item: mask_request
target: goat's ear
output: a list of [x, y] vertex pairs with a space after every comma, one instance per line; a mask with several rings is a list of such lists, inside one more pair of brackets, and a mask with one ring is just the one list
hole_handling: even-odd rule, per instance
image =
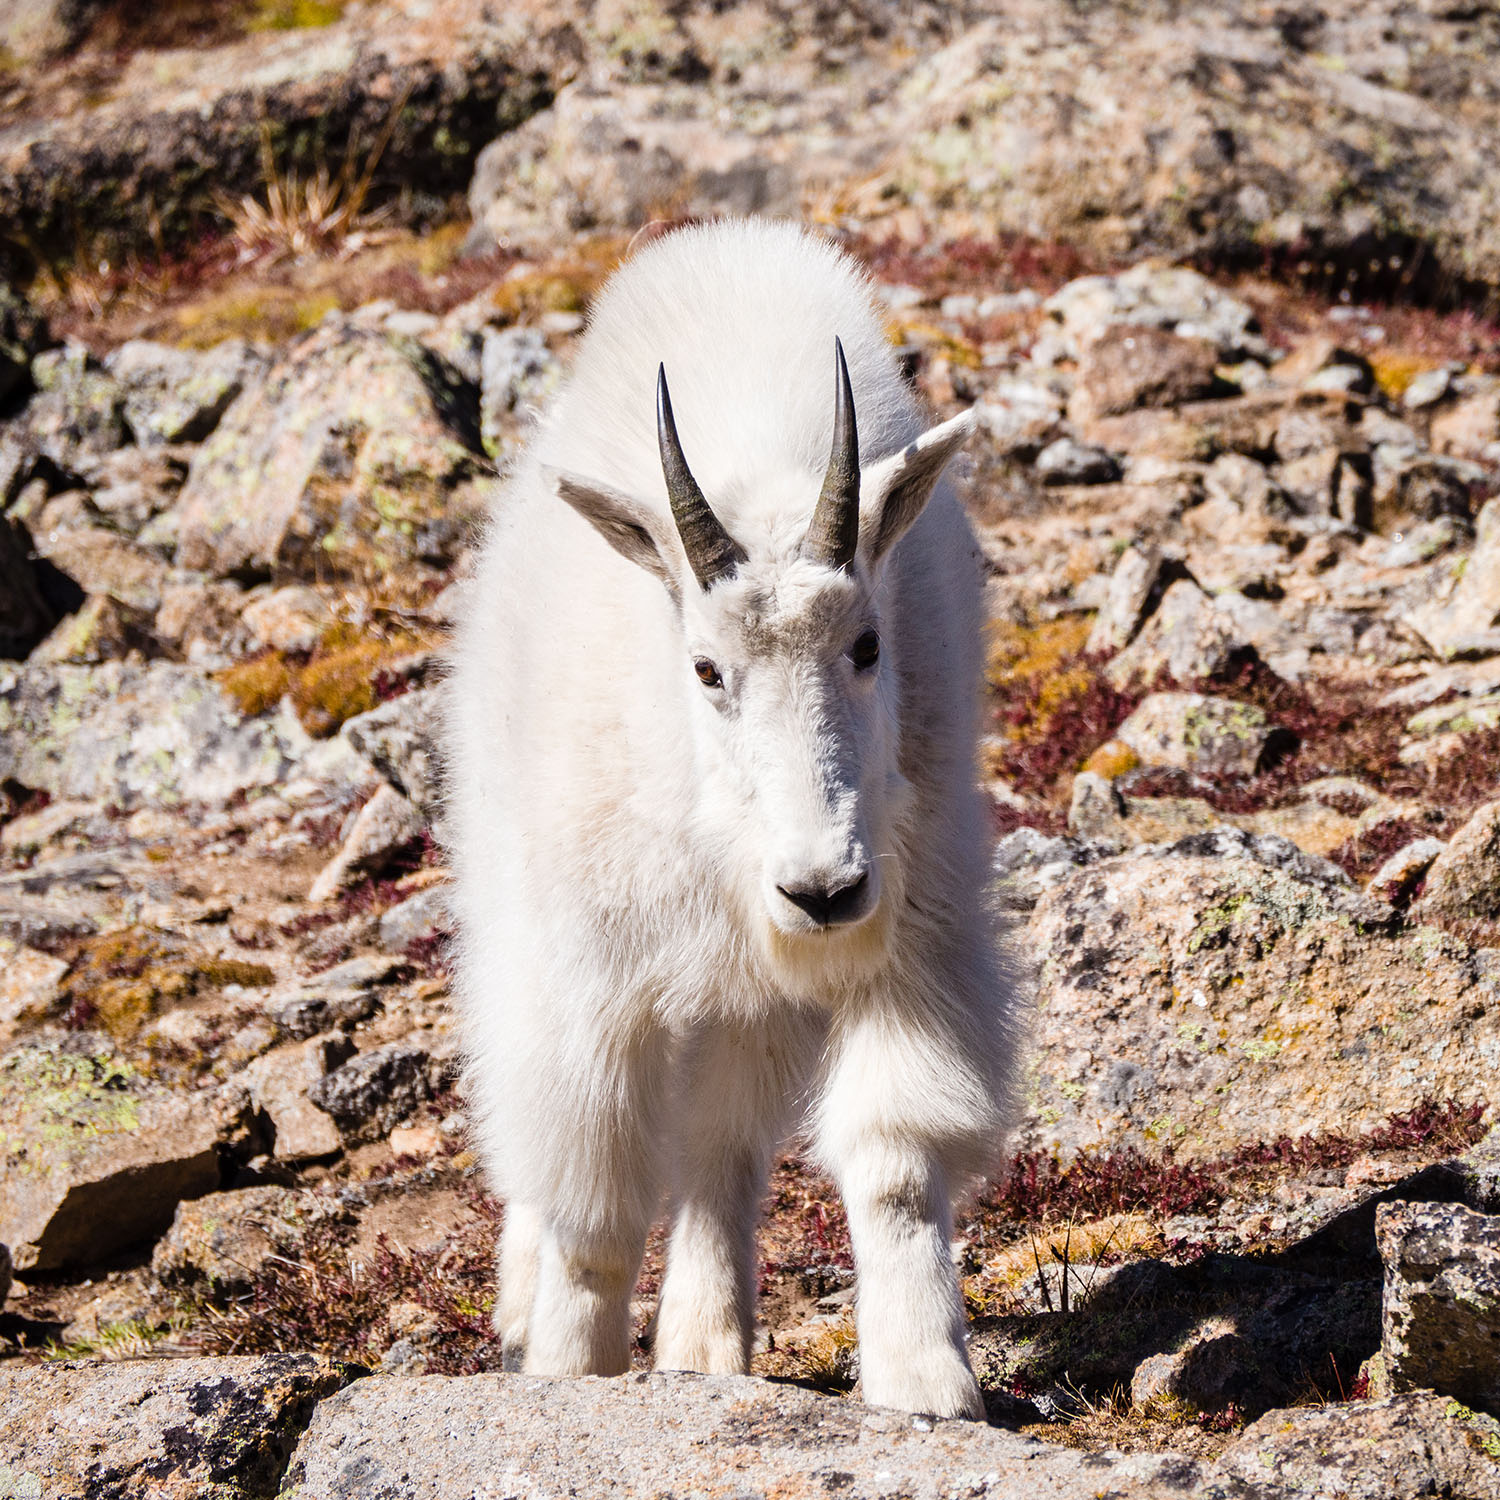
[[859, 530], [861, 549], [868, 565], [874, 567], [915, 521], [927, 503], [946, 465], [972, 434], [975, 418], [973, 411], [968, 411], [927, 431], [900, 451], [865, 470], [861, 483], [861, 512]]
[[543, 479], [557, 495], [583, 517], [621, 555], [661, 580], [675, 592], [679, 584], [672, 570], [670, 545], [661, 533], [658, 520], [646, 505], [626, 493], [592, 479], [544, 466], [542, 470]]

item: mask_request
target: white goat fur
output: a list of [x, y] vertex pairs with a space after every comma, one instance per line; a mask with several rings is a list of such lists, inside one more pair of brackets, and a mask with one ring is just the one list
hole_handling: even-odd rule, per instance
[[[1009, 1118], [1020, 999], [985, 901], [987, 819], [976, 787], [981, 573], [974, 536], [940, 469], [968, 433], [967, 415], [926, 434], [860, 272], [839, 251], [789, 226], [734, 220], [664, 236], [627, 262], [600, 296], [572, 376], [497, 504], [453, 659], [447, 732], [461, 996], [473, 1117], [496, 1192], [507, 1201], [496, 1320], [509, 1366], [540, 1374], [620, 1373], [629, 1366], [629, 1304], [648, 1228], [667, 1189], [675, 1218], [654, 1338], [657, 1367], [720, 1373], [746, 1369], [754, 1318], [756, 1220], [773, 1151], [800, 1126], [846, 1203], [858, 1273], [857, 1322], [866, 1400], [941, 1415], [981, 1413], [949, 1243], [953, 1194], [994, 1166]], [[829, 456], [835, 335], [847, 353], [863, 457], [859, 557], [845, 572], [798, 555]], [[664, 363], [686, 458], [712, 509], [749, 555], [733, 576], [700, 589], [670, 519], [652, 412], [657, 363]], [[849, 881], [867, 867], [874, 911], [849, 925], [816, 928], [775, 889], [803, 877]], [[859, 673], [846, 652], [862, 628], [879, 631], [879, 663]], [[710, 691], [694, 673], [695, 655], [718, 663], [724, 686]]]

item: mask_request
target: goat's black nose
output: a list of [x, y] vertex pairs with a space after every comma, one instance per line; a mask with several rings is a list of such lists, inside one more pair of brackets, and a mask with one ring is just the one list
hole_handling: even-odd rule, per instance
[[786, 899], [804, 912], [820, 926], [840, 925], [855, 919], [860, 913], [867, 884], [867, 871], [851, 883], [831, 891], [819, 888], [802, 888], [792, 889], [778, 885], [777, 889]]

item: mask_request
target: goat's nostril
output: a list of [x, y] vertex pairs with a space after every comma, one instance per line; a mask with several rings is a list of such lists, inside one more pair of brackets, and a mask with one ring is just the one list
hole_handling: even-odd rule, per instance
[[778, 884], [777, 889], [786, 899], [805, 913], [821, 926], [835, 925], [850, 920], [860, 906], [868, 879], [868, 872], [864, 872], [855, 881], [833, 891], [813, 888], [788, 888]]
[[829, 894], [827, 898], [828, 921], [836, 923], [847, 920], [853, 915], [862, 902], [868, 878], [868, 872], [864, 872], [853, 882]]

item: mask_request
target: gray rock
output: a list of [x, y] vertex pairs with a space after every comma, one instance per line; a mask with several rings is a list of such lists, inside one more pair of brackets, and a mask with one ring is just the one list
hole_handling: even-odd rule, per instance
[[332, 621], [331, 611], [316, 590], [304, 585], [294, 585], [279, 589], [252, 600], [243, 610], [241, 617], [260, 645], [284, 652], [311, 651]]
[[429, 819], [436, 814], [440, 795], [440, 762], [436, 730], [441, 718], [441, 688], [416, 688], [370, 711], [347, 720], [340, 731], [342, 737], [396, 787]]
[[217, 687], [192, 668], [161, 662], [138, 665], [111, 661], [101, 666], [0, 667], [0, 779], [9, 778], [57, 797], [107, 802], [131, 810], [145, 805], [222, 804], [245, 790], [279, 784], [314, 750], [294, 724], [280, 719], [243, 720]]
[[1149, 1408], [1153, 1403], [1184, 1404], [1195, 1410], [1219, 1410], [1233, 1401], [1244, 1401], [1260, 1385], [1262, 1377], [1253, 1347], [1244, 1337], [1233, 1331], [1209, 1329], [1181, 1348], [1148, 1356], [1133, 1372], [1130, 1391], [1132, 1405], [1138, 1409]]
[[1460, 1204], [1387, 1203], [1376, 1208], [1376, 1235], [1385, 1275], [1382, 1309], [1382, 1353], [1386, 1374], [1394, 1390], [1430, 1389], [1494, 1413], [1500, 1410], [1500, 1217], [1476, 1212]]
[[138, 444], [146, 446], [202, 441], [211, 433], [235, 397], [265, 368], [265, 357], [237, 338], [202, 352], [133, 339], [118, 347], [104, 360], [105, 368], [122, 387], [124, 416]]
[[1076, 357], [1111, 324], [1129, 324], [1169, 330], [1184, 338], [1207, 340], [1225, 359], [1239, 353], [1262, 353], [1266, 347], [1255, 330], [1254, 310], [1194, 270], [1143, 263], [1117, 275], [1086, 276], [1070, 282], [1043, 302], [1044, 310], [1057, 321], [1067, 349]]
[[1045, 485], [1087, 485], [1113, 482], [1120, 477], [1120, 467], [1113, 455], [1103, 448], [1080, 443], [1070, 438], [1059, 438], [1042, 449], [1035, 459], [1035, 470]]
[[1166, 589], [1157, 608], [1128, 647], [1121, 651], [1106, 669], [1109, 679], [1119, 687], [1138, 682], [1149, 683], [1164, 675], [1179, 683], [1190, 683], [1207, 678], [1227, 665], [1235, 651], [1245, 643], [1227, 613], [1216, 609], [1214, 601], [1193, 581], [1179, 578]]
[[558, 386], [562, 371], [561, 363], [550, 349], [543, 334], [533, 328], [485, 329], [482, 347], [480, 413], [481, 435], [485, 452], [496, 457], [503, 449], [508, 420], [519, 408], [540, 403]]
[[44, 600], [31, 562], [29, 538], [21, 527], [0, 516], [0, 658], [21, 659], [48, 633], [56, 619]]
[[401, 952], [414, 942], [425, 941], [444, 935], [451, 930], [447, 891], [441, 886], [432, 886], [417, 893], [389, 909], [380, 918], [379, 930], [381, 945], [390, 952]]
[[1492, 919], [1500, 916], [1500, 800], [1483, 805], [1475, 811], [1432, 862], [1415, 915], [1420, 919], [1425, 915], [1455, 919]]
[[1087, 642], [1087, 650], [1092, 654], [1112, 654], [1124, 648], [1137, 634], [1143, 622], [1156, 608], [1165, 589], [1173, 582], [1185, 576], [1186, 571], [1180, 560], [1164, 556], [1156, 547], [1131, 545], [1121, 555], [1110, 577], [1108, 595], [1096, 619]]
[[23, 443], [65, 472], [74, 474], [97, 458], [123, 446], [128, 438], [123, 419], [123, 395], [119, 386], [80, 344], [38, 354], [30, 366], [37, 392], [15, 424]]
[[348, 1367], [306, 1353], [265, 1356], [142, 1360], [97, 1364], [71, 1362], [0, 1366], [0, 1492], [24, 1500], [103, 1500], [107, 1497], [150, 1496], [158, 1500], [270, 1500], [296, 1443], [318, 1401], [340, 1389], [357, 1373]]
[[1214, 345], [1206, 340], [1185, 338], [1159, 327], [1129, 323], [1109, 324], [1085, 345], [1080, 358], [1074, 392], [1069, 404], [1069, 417], [1084, 424], [1098, 417], [1114, 415], [1142, 407], [1170, 406], [1210, 395], [1215, 389], [1218, 354]]
[[[271, 1150], [275, 1160], [299, 1163], [334, 1155], [342, 1148], [342, 1139], [331, 1118], [311, 1101], [310, 1090], [330, 1069], [347, 1059], [354, 1047], [345, 1037], [322, 1037], [275, 1048], [250, 1062], [238, 1077], [248, 1091], [253, 1105], [268, 1120], [273, 1136]], [[341, 1016], [337, 1005], [325, 1002], [319, 1020], [333, 1022], [350, 1017], [352, 1012], [373, 1009], [373, 996], [362, 1005], [350, 1005]], [[306, 1025], [307, 1009], [296, 1012], [301, 1024]]]
[[376, 954], [353, 957], [307, 980], [274, 990], [268, 1001], [267, 1015], [292, 1038], [305, 1039], [336, 1026], [350, 1026], [374, 1013], [380, 1002], [375, 991], [402, 970], [402, 961], [398, 956]]
[[995, 891], [1001, 903], [1007, 910], [1018, 913], [1031, 911], [1044, 893], [1070, 876], [1075, 870], [1108, 852], [1073, 838], [1050, 836], [1028, 827], [1022, 827], [998, 841], [992, 863]]
[[363, 874], [379, 870], [394, 854], [420, 836], [426, 826], [426, 821], [419, 810], [391, 785], [381, 785], [358, 814], [338, 853], [317, 876], [309, 892], [309, 901], [316, 902], [327, 900]]
[[1253, 705], [1195, 693], [1154, 693], [1145, 698], [1118, 729], [1115, 737], [1135, 751], [1143, 765], [1243, 776], [1253, 775], [1273, 748], [1278, 734], [1262, 710]]
[[1410, 612], [1404, 619], [1439, 656], [1448, 659], [1461, 656], [1500, 654], [1500, 568], [1500, 500], [1489, 500], [1478, 516], [1474, 546], [1446, 590], [1425, 604]]
[[314, 1104], [332, 1115], [345, 1135], [384, 1137], [431, 1096], [428, 1052], [403, 1043], [392, 1043], [359, 1054], [314, 1083], [308, 1093]]
[[86, 526], [50, 531], [38, 530], [35, 540], [38, 553], [78, 583], [88, 595], [103, 595], [144, 614], [154, 615], [161, 603], [162, 589], [167, 573], [166, 565], [150, 551], [112, 531], [98, 527]]
[[532, 1495], [608, 1493], [622, 1500], [677, 1494], [904, 1496], [924, 1500], [954, 1495], [1033, 1495], [1046, 1500], [1093, 1500], [1107, 1484], [1110, 1494], [1142, 1500], [1164, 1488], [1190, 1496], [1203, 1471], [1178, 1455], [1089, 1456], [978, 1423], [931, 1421], [747, 1377], [638, 1374], [615, 1380], [546, 1381], [484, 1375], [465, 1378], [376, 1376], [321, 1404], [288, 1469], [282, 1497], [380, 1495], [385, 1500], [429, 1500], [488, 1491]]
[[0, 1213], [18, 1268], [47, 1270], [94, 1263], [164, 1231], [181, 1199], [203, 1194], [219, 1186], [219, 1145], [235, 1122], [221, 1118], [209, 1095], [194, 1097], [148, 1084], [129, 1063], [110, 1054], [28, 1045], [0, 1059]]
[[223, 576], [247, 569], [311, 578], [335, 574], [370, 576], [418, 561], [449, 562], [481, 508], [478, 416], [470, 388], [436, 356], [413, 339], [396, 339], [334, 318], [288, 349], [268, 373], [238, 396], [195, 458], [179, 504], [179, 564]]
[[1500, 1445], [1500, 1423], [1465, 1412], [1449, 1399], [1419, 1392], [1371, 1402], [1336, 1403], [1268, 1412], [1238, 1435], [1219, 1457], [1217, 1468], [1224, 1479], [1250, 1485], [1253, 1496], [1326, 1496], [1344, 1500], [1422, 1500], [1426, 1497], [1463, 1496], [1467, 1500], [1496, 1500], [1500, 1495], [1500, 1466], [1490, 1454]]
[[152, 615], [106, 595], [94, 595], [72, 614], [66, 615], [30, 655], [27, 661], [34, 666], [73, 664], [96, 665], [106, 661], [121, 660], [133, 652], [144, 654], [151, 652], [156, 642], [151, 629]]

